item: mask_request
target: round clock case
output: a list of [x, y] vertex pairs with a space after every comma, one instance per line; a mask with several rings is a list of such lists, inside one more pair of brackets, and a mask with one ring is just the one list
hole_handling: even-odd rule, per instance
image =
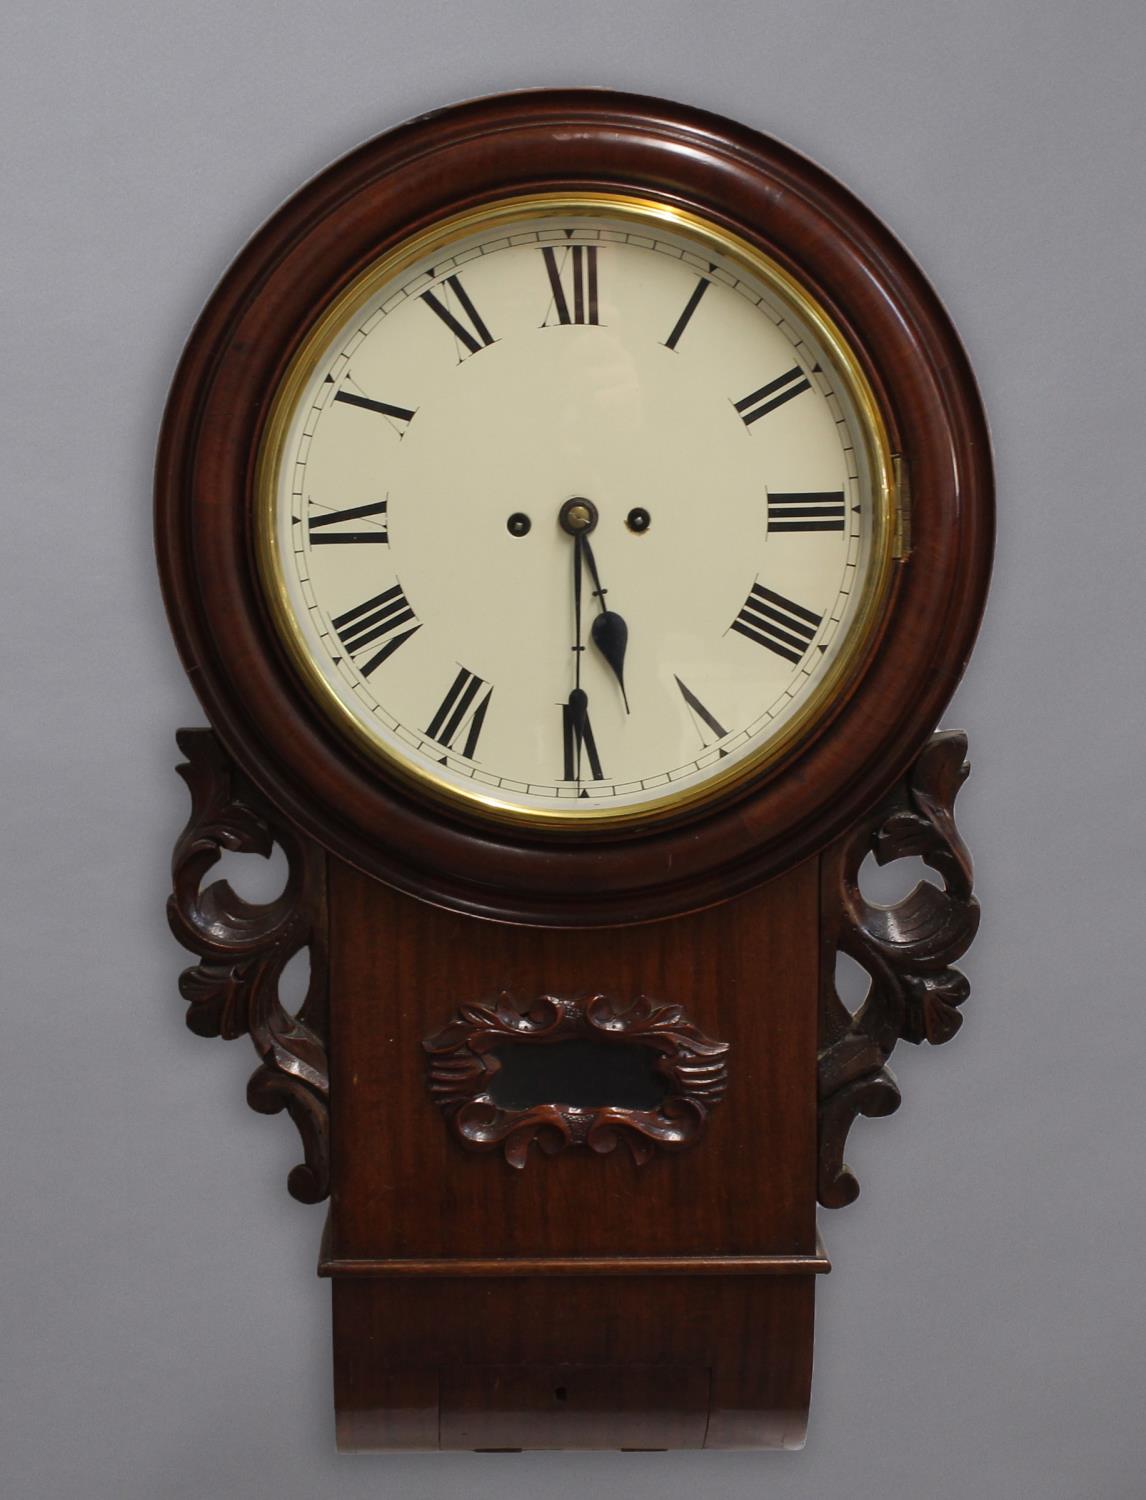
[[747, 781], [807, 732], [844, 686], [878, 620], [896, 551], [899, 506], [887, 436], [870, 389], [840, 335], [798, 285], [747, 245], [673, 207], [616, 195], [568, 193], [507, 198], [451, 218], [389, 251], [337, 300], [305, 342], [275, 398], [261, 450], [255, 498], [261, 577], [281, 637], [311, 692], [341, 730], [411, 788], [478, 819], [569, 831], [673, 819]]
[[[286, 814], [338, 856], [408, 893], [473, 914], [542, 925], [614, 925], [672, 915], [736, 895], [815, 852], [857, 818], [905, 768], [933, 727], [963, 668], [982, 611], [991, 555], [992, 493], [986, 426], [966, 357], [936, 297], [897, 241], [844, 188], [788, 148], [722, 119], [661, 101], [588, 90], [526, 92], [475, 101], [417, 120], [372, 141], [313, 180], [262, 229], [228, 273], [196, 327], [177, 374], [164, 423], [157, 473], [157, 543], [167, 606], [184, 660], [212, 721], [243, 769]], [[307, 387], [335, 367], [315, 353], [364, 301], [380, 270], [411, 262], [410, 246], [460, 242], [451, 225], [557, 224], [660, 224], [719, 243], [817, 329], [865, 449], [866, 479], [856, 476], [870, 509], [864, 601], [830, 670], [780, 733], [683, 785], [611, 813], [603, 797], [557, 804], [553, 816], [488, 786], [474, 789], [464, 755], [435, 778], [426, 753], [415, 766], [356, 721], [308, 650], [276, 537], [273, 505], [284, 435]], [[721, 487], [721, 452], [711, 452], [709, 485]]]

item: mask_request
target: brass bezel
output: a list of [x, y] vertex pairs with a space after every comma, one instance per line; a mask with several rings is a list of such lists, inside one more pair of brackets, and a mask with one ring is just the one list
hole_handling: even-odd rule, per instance
[[[441, 220], [380, 257], [339, 294], [306, 334], [273, 398], [255, 469], [255, 536], [259, 578], [277, 629], [302, 682], [335, 728], [409, 789], [429, 796], [438, 804], [492, 823], [533, 829], [618, 830], [669, 820], [717, 801], [777, 763], [822, 715], [824, 705], [855, 672], [879, 620], [892, 575], [899, 524], [897, 479], [887, 429], [871, 386], [848, 343], [825, 311], [786, 270], [742, 238], [689, 211], [638, 196], [587, 191], [528, 194], [501, 198]], [[535, 807], [492, 796], [491, 789], [471, 790], [442, 779], [375, 738], [338, 695], [309, 652], [286, 586], [275, 528], [275, 506], [285, 433], [317, 357], [354, 308], [367, 302], [378, 288], [426, 255], [475, 233], [533, 217], [592, 215], [662, 224], [733, 262], [760, 281], [810, 329], [844, 381], [865, 443], [875, 511], [868, 578], [844, 648], [795, 714], [752, 755], [697, 785], [678, 785], [636, 806], [579, 808], [576, 802], [559, 809]]]

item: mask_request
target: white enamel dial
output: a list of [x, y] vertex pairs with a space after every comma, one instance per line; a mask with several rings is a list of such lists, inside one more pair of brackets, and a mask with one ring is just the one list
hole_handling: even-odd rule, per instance
[[707, 793], [753, 768], [822, 710], [862, 635], [886, 557], [890, 508], [887, 466], [857, 372], [824, 322], [778, 276], [691, 222], [600, 202], [505, 208], [368, 274], [310, 339], [281, 393], [264, 462], [264, 553], [278, 619], [305, 680], [342, 727], [406, 777], [490, 814], [573, 821], [635, 816]]

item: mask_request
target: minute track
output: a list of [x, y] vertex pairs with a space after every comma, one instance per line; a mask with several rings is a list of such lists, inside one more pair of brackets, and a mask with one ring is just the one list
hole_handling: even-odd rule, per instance
[[[365, 401], [341, 404], [362, 409], [361, 438], [347, 439], [348, 421], [340, 426], [342, 493], [330, 520], [312, 510], [304, 529], [315, 601], [330, 596], [330, 561], [359, 558], [331, 619], [376, 598], [364, 562], [390, 553], [419, 612], [402, 629], [417, 627], [421, 644], [388, 650], [394, 630], [365, 645], [359, 628], [337, 672], [360, 680], [348, 700], [403, 757], [420, 757], [453, 785], [473, 784], [513, 804], [622, 808], [669, 796], [752, 754], [807, 699], [851, 616], [843, 557], [854, 560], [853, 544], [840, 548], [839, 497], [854, 492], [866, 506], [866, 491], [853, 459], [855, 433], [824, 405], [841, 382], [834, 370], [812, 373], [822, 351], [808, 345], [806, 330], [761, 307], [761, 295], [709, 258], [695, 266], [635, 230], [598, 231], [581, 222], [572, 242], [562, 226], [474, 242], [452, 257], [435, 254], [431, 281], [413, 264], [399, 287], [357, 312], [347, 341], [332, 345], [325, 368], [339, 381], [353, 376], [367, 392], [387, 383], [402, 390], [401, 410], [418, 416], [403, 433], [393, 416], [371, 426]], [[609, 589], [607, 600], [587, 597], [582, 656], [588, 699], [581, 741], [582, 781], [577, 781], [577, 735], [568, 701], [542, 734], [530, 722], [545, 716], [532, 685], [535, 608], [527, 603], [533, 578], [544, 578], [548, 529], [535, 484], [524, 494], [514, 489], [516, 434], [533, 433], [559, 499], [580, 462], [569, 442], [599, 441], [601, 421], [623, 405], [571, 406], [565, 383], [575, 348], [608, 350], [620, 339], [648, 432], [634, 451], [665, 455], [664, 476], [652, 490], [640, 478], [609, 498], [602, 530], [592, 539]], [[747, 433], [768, 432], [767, 441], [746, 445], [743, 519], [718, 523], [708, 508], [726, 506], [734, 490], [712, 493], [707, 446], [703, 481], [691, 483], [682, 515], [692, 515], [687, 542], [674, 540], [672, 487], [688, 479], [691, 460], [674, 457], [679, 434], [732, 404]], [[694, 614], [707, 590], [695, 591], [693, 557], [703, 558], [703, 568], [756, 566], [774, 594], [796, 607], [829, 606], [807, 651], [800, 616], [762, 621], [748, 600], [732, 621], [722, 608], [702, 646]], [[443, 681], [427, 707], [421, 683], [443, 656], [470, 663], [463, 671], [483, 681], [461, 722], [451, 729], [432, 704], [450, 696]], [[767, 574], [766, 542], [801, 547], [799, 570], [831, 568], [834, 575], [803, 596], [780, 573]], [[807, 467], [797, 453], [776, 463], [776, 446], [827, 422], [824, 441], [846, 483]], [[321, 487], [323, 418], [320, 410], [306, 421], [310, 446], [302, 450], [291, 487], [310, 494]], [[775, 352], [747, 358], [696, 383], [733, 325]], [[464, 440], [438, 434], [443, 393], [426, 379], [468, 381], [458, 397], [469, 431]], [[620, 641], [590, 636], [590, 626], [616, 598], [634, 635], [621, 671]], [[698, 712], [669, 673], [667, 692], [655, 663], [671, 638], [688, 642], [678, 677], [705, 712]], [[666, 361], [661, 378], [688, 384], [687, 418], [676, 419], [677, 395], [647, 385], [646, 358]], [[739, 634], [761, 646], [779, 670], [754, 668], [721, 643]], [[577, 339], [578, 323], [592, 327], [589, 270], [595, 259], [598, 298], [610, 291], [608, 328], [598, 299], [600, 330]], [[550, 375], [524, 354], [529, 336], [552, 343], [558, 363]], [[456, 465], [425, 489], [425, 463], [429, 452], [457, 455]], [[543, 308], [528, 309], [528, 281], [550, 293], [549, 327], [542, 329]], [[460, 362], [442, 359], [441, 335], [427, 332], [436, 320], [454, 337]], [[491, 403], [498, 381], [520, 364], [526, 382]], [[731, 695], [711, 702], [712, 671], [734, 673]], [[382, 502], [360, 491], [369, 480], [390, 490], [387, 512], [363, 513]], [[347, 441], [371, 445], [361, 471], [347, 469]], [[427, 301], [429, 291], [467, 332], [473, 350]], [[636, 505], [653, 518], [643, 532], [624, 525]], [[477, 329], [450, 280], [462, 286], [482, 325]], [[567, 321], [553, 292], [549, 263], [558, 271]], [[650, 300], [662, 262], [667, 276], [655, 310]], [[569, 661], [567, 634], [545, 659]], [[868, 523], [862, 517], [851, 531], [846, 514], [844, 533], [863, 541]], [[530, 529], [507, 530], [506, 516], [528, 515]], [[495, 532], [506, 549], [505, 569], [489, 549]], [[409, 327], [415, 364], [404, 359], [401, 329]], [[366, 540], [370, 524], [386, 528], [387, 544]], [[323, 650], [334, 661], [345, 627]], [[498, 276], [500, 264], [535, 268]], [[749, 396], [729, 400], [732, 381]], [[643, 294], [634, 297], [631, 276], [639, 275]], [[487, 476], [492, 515], [484, 520]], [[667, 615], [659, 601], [679, 601]], [[809, 503], [827, 512], [805, 516]]]

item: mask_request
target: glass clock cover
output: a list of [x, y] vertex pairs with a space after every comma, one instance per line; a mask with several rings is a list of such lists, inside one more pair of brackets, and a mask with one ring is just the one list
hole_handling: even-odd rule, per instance
[[645, 202], [586, 195], [505, 201], [451, 221], [384, 256], [331, 306], [307, 336], [276, 398], [262, 451], [258, 492], [262, 572], [278, 627], [307, 686], [342, 730], [401, 779], [486, 817], [548, 824], [638, 821], [712, 796], [774, 759], [823, 715], [869, 636], [889, 569], [894, 512], [891, 458], [874, 400], [843, 338], [800, 286], [758, 252], [700, 219]]

